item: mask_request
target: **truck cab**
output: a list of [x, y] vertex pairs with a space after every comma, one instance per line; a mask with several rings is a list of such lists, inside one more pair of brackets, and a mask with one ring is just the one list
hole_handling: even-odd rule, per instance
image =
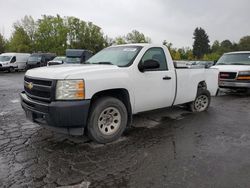
[[200, 112], [207, 110], [210, 104], [211, 96], [216, 94], [218, 87], [218, 70], [213, 68], [207, 69], [204, 68], [200, 69], [176, 68], [168, 50], [165, 46], [161, 45], [147, 44], [128, 44], [124, 45], [112, 46], [104, 49], [89, 59], [83, 64], [76, 64], [45, 67], [27, 71], [24, 80], [24, 86], [25, 90], [21, 94], [21, 104], [26, 113], [27, 118], [43, 126], [49, 127], [55, 130], [70, 134], [79, 135], [86, 134], [93, 140], [100, 143], [104, 143], [111, 142], [119, 138], [124, 131], [131, 123], [133, 115], [142, 112], [183, 104], [187, 105], [191, 111]]
[[14, 69], [18, 67], [16, 63], [16, 57], [14, 53], [4, 53], [0, 55], [0, 70], [6, 71], [6, 70], [10, 72], [14, 71]]

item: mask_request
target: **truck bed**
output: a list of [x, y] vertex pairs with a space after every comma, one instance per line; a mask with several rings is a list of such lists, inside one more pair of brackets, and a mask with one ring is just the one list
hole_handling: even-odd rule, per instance
[[201, 80], [205, 81], [207, 85], [207, 89], [208, 89], [212, 96], [215, 96], [218, 88], [218, 80], [217, 82], [218, 76], [218, 71], [219, 70], [210, 68], [211, 69], [199, 68], [190, 68], [187, 67], [183, 68], [177, 68], [176, 71], [176, 75], [177, 81], [176, 79], [177, 84], [176, 93], [176, 98], [174, 104], [175, 105], [185, 103], [188, 101], [192, 101], [195, 97], [197, 93], [197, 86]]

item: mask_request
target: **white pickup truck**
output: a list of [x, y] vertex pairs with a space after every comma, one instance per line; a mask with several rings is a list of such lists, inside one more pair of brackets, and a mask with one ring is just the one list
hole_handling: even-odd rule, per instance
[[250, 51], [237, 51], [239, 52], [234, 52], [226, 53], [221, 57], [213, 68], [217, 68], [219, 71], [219, 86], [220, 88], [233, 89], [244, 89], [250, 91]]
[[75, 135], [87, 134], [93, 140], [100, 143], [105, 143], [113, 141], [119, 138], [127, 126], [131, 125], [132, 115], [140, 112], [163, 108], [181, 104], [187, 104], [192, 111], [199, 112], [206, 110], [209, 106], [210, 102], [210, 95], [215, 95], [218, 87], [218, 69], [198, 69], [176, 68], [168, 50], [165, 46], [148, 44], [126, 44], [128, 45], [111, 46], [99, 52], [82, 65], [63, 65], [38, 68], [27, 71], [24, 80], [24, 90], [21, 94], [21, 104], [26, 113], [27, 117], [36, 123]]

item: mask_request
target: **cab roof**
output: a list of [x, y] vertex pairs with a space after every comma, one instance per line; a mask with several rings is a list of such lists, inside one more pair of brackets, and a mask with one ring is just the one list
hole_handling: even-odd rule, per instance
[[114, 47], [119, 46], [117, 47], [122, 46], [120, 47], [125, 46], [123, 47], [130, 46], [135, 46], [146, 47], [147, 46], [152, 47], [156, 47], [165, 46], [161, 44], [157, 44], [145, 43], [133, 43], [129, 44], [125, 44], [117, 45], [115, 44], [109, 47]]
[[250, 51], [236, 51], [234, 52], [229, 52], [224, 54], [243, 54], [250, 53]]

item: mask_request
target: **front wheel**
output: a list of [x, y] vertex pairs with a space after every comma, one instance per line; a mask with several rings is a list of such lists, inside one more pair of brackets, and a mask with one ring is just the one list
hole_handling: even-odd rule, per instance
[[13, 67], [9, 67], [8, 72], [11, 73], [15, 71]]
[[207, 110], [210, 104], [211, 98], [210, 92], [207, 90], [201, 89], [203, 90], [198, 90], [197, 95], [194, 101], [190, 103], [189, 102], [189, 107], [190, 111], [195, 112], [201, 112]]
[[250, 89], [249, 87], [246, 91], [246, 94], [249, 95], [250, 95]]
[[87, 135], [88, 133], [89, 138], [99, 143], [106, 143], [111, 142], [118, 139], [124, 131], [126, 127], [127, 123], [128, 115], [127, 110], [124, 104], [119, 100], [115, 98], [111, 97], [104, 97], [96, 100], [92, 106], [88, 120]]

